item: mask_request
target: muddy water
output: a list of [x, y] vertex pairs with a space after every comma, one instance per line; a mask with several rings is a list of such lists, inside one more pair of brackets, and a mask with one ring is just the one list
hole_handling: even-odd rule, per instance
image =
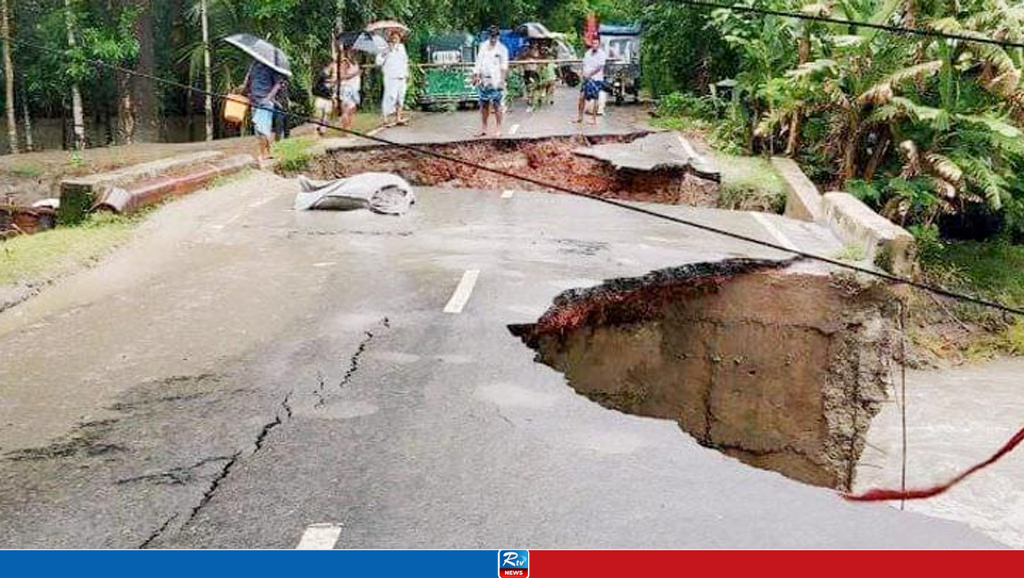
[[[680, 204], [702, 207], [717, 207], [719, 198], [719, 183], [700, 178], [683, 169], [661, 169], [649, 172], [641, 171], [615, 170], [606, 162], [577, 155], [572, 152], [580, 147], [613, 142], [631, 142], [647, 133], [639, 133], [631, 135], [478, 141], [419, 146], [436, 153], [469, 161], [517, 175], [604, 197], [649, 202]], [[364, 147], [337, 151], [314, 162], [313, 171], [320, 179], [341, 178], [368, 171], [380, 171], [397, 173], [415, 185], [488, 190], [548, 190], [511, 177], [498, 175], [471, 167], [392, 148]]]
[[591, 290], [565, 292], [536, 324], [511, 329], [538, 352], [538, 360], [564, 373], [572, 388], [606, 407], [638, 415], [676, 420], [683, 430], [702, 443], [757, 467], [773, 470], [805, 483], [842, 489], [849, 489], [869, 424], [885, 399], [891, 353], [893, 310], [885, 287], [866, 285], [802, 265], [786, 267], [778, 262], [735, 260], [660, 271], [643, 278], [612, 281]]
[[[1024, 359], [1013, 358], [943, 370], [909, 371], [907, 377], [906, 429], [907, 433], [907, 487], [925, 487], [946, 482], [973, 465], [990, 456], [1024, 425]], [[964, 522], [1015, 548], [1024, 547], [1024, 447], [1019, 447], [993, 465], [971, 476], [948, 492], [927, 500], [906, 502], [905, 506], [908, 511]], [[869, 445], [859, 462], [855, 490], [861, 492], [874, 488], [900, 488], [902, 466], [902, 424], [898, 390], [873, 422], [868, 438]]]

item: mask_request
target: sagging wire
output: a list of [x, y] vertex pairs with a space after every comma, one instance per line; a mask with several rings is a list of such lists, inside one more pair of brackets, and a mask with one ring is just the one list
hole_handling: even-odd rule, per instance
[[729, 10], [764, 15], [776, 16], [855, 27], [867, 28], [885, 31], [899, 35], [912, 35], [932, 37], [1012, 48], [1024, 48], [1024, 43], [995, 39], [980, 35], [950, 32], [924, 28], [912, 28], [893, 25], [835, 18], [807, 13], [784, 11], [739, 4], [728, 4], [703, 0], [669, 0], [677, 3], [695, 7]]

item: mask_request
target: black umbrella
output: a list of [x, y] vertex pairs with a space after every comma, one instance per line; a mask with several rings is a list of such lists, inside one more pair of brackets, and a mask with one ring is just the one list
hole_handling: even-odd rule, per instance
[[292, 76], [290, 63], [286, 55], [279, 49], [270, 43], [250, 34], [237, 34], [224, 38], [224, 41], [238, 48], [256, 60], [276, 71], [288, 77]]

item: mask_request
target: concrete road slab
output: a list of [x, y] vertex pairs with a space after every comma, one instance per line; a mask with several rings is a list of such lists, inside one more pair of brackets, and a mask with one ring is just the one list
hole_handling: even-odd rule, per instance
[[[655, 547], [930, 548], [998, 546], [965, 526], [878, 506], [848, 504], [833, 493], [746, 466], [695, 444], [672, 423], [613, 413], [575, 394], [561, 375], [533, 361], [533, 353], [507, 332], [507, 324], [535, 321], [562, 289], [681, 264], [737, 256], [779, 258], [784, 255], [574, 197], [523, 191], [503, 200], [501, 191], [421, 190], [412, 214], [398, 218], [359, 213], [292, 212], [296, 183], [261, 173], [160, 209], [130, 246], [91, 271], [75, 276], [0, 316], [0, 350], [17, 354], [18, 363], [0, 365], [0, 547], [295, 547], [312, 523], [342, 524], [336, 547]], [[670, 211], [768, 240], [773, 234], [749, 214], [666, 207]], [[468, 271], [480, 271], [459, 313], [443, 311]]]

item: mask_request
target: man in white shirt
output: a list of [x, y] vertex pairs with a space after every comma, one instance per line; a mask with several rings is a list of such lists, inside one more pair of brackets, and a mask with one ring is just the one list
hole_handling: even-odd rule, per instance
[[474, 65], [473, 74], [473, 83], [477, 86], [479, 93], [479, 101], [482, 118], [482, 128], [478, 136], [487, 136], [490, 112], [493, 110], [496, 122], [496, 131], [495, 136], [500, 137], [503, 117], [502, 107], [503, 103], [505, 83], [509, 68], [509, 56], [507, 48], [500, 42], [500, 32], [497, 26], [490, 26], [489, 31], [489, 40], [479, 47]]
[[[382, 69], [384, 84], [382, 111], [385, 126], [392, 126], [397, 123], [401, 125], [407, 122], [403, 115], [404, 103], [406, 97], [409, 68], [409, 62], [401, 33], [396, 30], [390, 33], [388, 48], [376, 57], [377, 63]], [[396, 123], [390, 123], [389, 119], [394, 114]]]
[[601, 47], [599, 38], [595, 37], [590, 40], [588, 49], [583, 59], [582, 68], [582, 82], [581, 92], [578, 103], [578, 117], [575, 122], [579, 125], [583, 123], [585, 111], [588, 102], [594, 102], [592, 109], [592, 120], [590, 124], [597, 124], [597, 118], [598, 108], [596, 103], [604, 86], [604, 71], [608, 58], [608, 53]]

